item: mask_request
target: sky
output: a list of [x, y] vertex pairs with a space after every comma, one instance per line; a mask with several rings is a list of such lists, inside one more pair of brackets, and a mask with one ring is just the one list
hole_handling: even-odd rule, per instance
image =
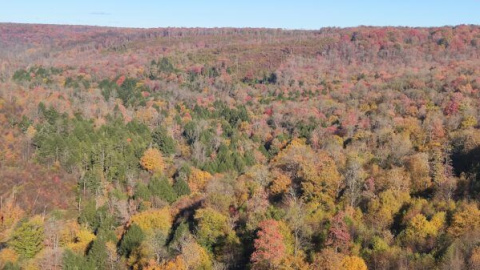
[[335, 0], [331, 1], [313, 0], [244, 0], [238, 1], [222, 0], [135, 0], [131, 1], [121, 0], [0, 0], [0, 22], [88, 25], [152, 28], [159, 27], [257, 27], [295, 29], [318, 29], [324, 27], [346, 27], [363, 25], [378, 26], [437, 26], [467, 24], [480, 24], [480, 0]]

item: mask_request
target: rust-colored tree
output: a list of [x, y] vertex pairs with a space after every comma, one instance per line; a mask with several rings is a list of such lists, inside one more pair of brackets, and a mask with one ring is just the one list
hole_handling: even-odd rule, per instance
[[259, 230], [257, 234], [258, 238], [254, 242], [255, 250], [251, 257], [252, 267], [254, 269], [275, 269], [280, 266], [282, 261], [286, 255], [286, 247], [284, 241], [283, 236], [280, 231], [278, 222], [274, 220], [265, 220], [259, 224]]
[[339, 212], [332, 218], [330, 228], [328, 232], [328, 237], [325, 245], [332, 247], [336, 252], [345, 252], [349, 249], [351, 237], [348, 227], [345, 221], [345, 212]]

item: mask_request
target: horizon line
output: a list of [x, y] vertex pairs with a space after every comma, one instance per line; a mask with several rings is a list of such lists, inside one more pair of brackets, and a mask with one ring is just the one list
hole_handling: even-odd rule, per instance
[[169, 26], [147, 27], [119, 26], [89, 24], [46, 23], [15, 22], [6, 22], [0, 21], [0, 25], [3, 24], [30, 25], [49, 26], [70, 26], [102, 28], [127, 29], [147, 30], [162, 29], [253, 29], [272, 30], [295, 31], [316, 31], [329, 28], [345, 29], [365, 27], [370, 28], [424, 28], [422, 29], [437, 28], [467, 26], [475, 26], [480, 27], [480, 24], [476, 24], [472, 23], [470, 24], [466, 23], [450, 25], [440, 25], [420, 26], [398, 25], [366, 25], [344, 26], [324, 26], [317, 28], [296, 28], [268, 27], [258, 26], [254, 27], [250, 26], [217, 26], [213, 27], [191, 26]]

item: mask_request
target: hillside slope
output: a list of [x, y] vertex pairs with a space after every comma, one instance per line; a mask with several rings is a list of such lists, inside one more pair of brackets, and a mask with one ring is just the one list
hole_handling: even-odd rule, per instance
[[480, 265], [480, 188], [479, 182], [480, 140], [480, 26], [425, 28], [376, 27], [326, 28], [315, 31], [222, 28], [214, 29], [135, 29], [77, 26], [0, 24], [0, 268], [65, 269], [367, 269], [477, 269]]

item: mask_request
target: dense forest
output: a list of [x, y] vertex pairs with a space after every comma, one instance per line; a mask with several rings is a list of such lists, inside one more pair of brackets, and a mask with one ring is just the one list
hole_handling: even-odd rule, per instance
[[332, 269], [480, 269], [480, 26], [425, 28], [380, 27], [326, 28], [315, 31], [270, 29], [198, 28], [135, 29], [75, 26], [0, 24], [0, 269], [146, 269]]

